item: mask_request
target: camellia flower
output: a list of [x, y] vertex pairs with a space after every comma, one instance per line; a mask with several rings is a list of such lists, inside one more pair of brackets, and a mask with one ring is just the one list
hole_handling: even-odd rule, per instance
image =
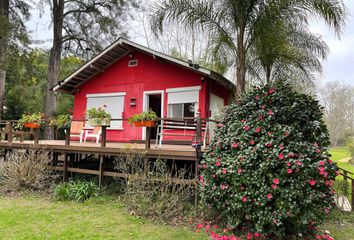
[[292, 172], [292, 169], [288, 169], [287, 172], [289, 174], [293, 173]]
[[272, 94], [276, 92], [275, 88], [271, 88], [268, 90], [268, 94]]
[[277, 185], [280, 183], [280, 180], [276, 178], [274, 180], [273, 178], [273, 183]]
[[319, 164], [320, 166], [324, 166], [325, 164], [325, 162], [324, 161], [320, 161]]
[[204, 163], [203, 168], [206, 169], [207, 167], [206, 163], [205, 165]]
[[254, 98], [257, 100], [259, 100], [259, 96], [258, 95]]
[[268, 115], [270, 116], [274, 115], [273, 111], [270, 109], [268, 111]]
[[278, 156], [279, 159], [282, 160], [284, 159], [284, 156], [281, 152]]
[[248, 200], [246, 196], [243, 196], [242, 198], [242, 202], [247, 202], [247, 200]]
[[233, 143], [232, 146], [233, 148], [237, 148], [238, 147], [238, 143]]
[[240, 174], [241, 174], [243, 170], [239, 168], [237, 171], [239, 175]]
[[254, 145], [255, 143], [255, 141], [254, 140], [250, 140], [250, 145]]
[[312, 186], [314, 186], [316, 183], [316, 181], [312, 179], [307, 182]]
[[216, 163], [217, 168], [218, 167], [222, 164], [218, 161]]
[[267, 197], [268, 200], [272, 199], [272, 197], [273, 197], [271, 193], [269, 193], [268, 192]]
[[227, 169], [223, 169], [222, 172], [224, 174], [228, 173], [227, 172]]
[[259, 128], [258, 126], [255, 130], [256, 133], [259, 133], [261, 130], [260, 126]]
[[275, 184], [273, 184], [272, 187], [272, 189], [276, 189], [278, 186]]
[[328, 162], [331, 164], [333, 161], [330, 159], [328, 159]]
[[248, 131], [250, 127], [247, 125], [242, 128], [246, 131]]
[[259, 115], [258, 118], [258, 120], [262, 120], [263, 119], [263, 115]]
[[285, 131], [287, 132], [285, 132], [282, 134], [286, 137], [289, 136], [289, 132]]
[[223, 190], [227, 188], [228, 187], [224, 184], [221, 184], [221, 189]]
[[271, 142], [269, 142], [264, 145], [267, 147], [272, 147], [273, 146]]
[[296, 161], [295, 164], [299, 166], [303, 165], [302, 164], [300, 161]]
[[291, 165], [291, 163], [289, 162], [287, 162], [287, 166], [290, 167]]
[[265, 105], [263, 105], [262, 104], [261, 109], [265, 109]]

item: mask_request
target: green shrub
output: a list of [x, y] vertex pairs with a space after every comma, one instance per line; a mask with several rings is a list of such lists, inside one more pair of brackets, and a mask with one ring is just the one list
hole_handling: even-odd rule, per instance
[[79, 202], [82, 202], [90, 198], [99, 196], [99, 189], [97, 185], [95, 183], [91, 182], [86, 182], [76, 181], [78, 182], [73, 182], [63, 183], [56, 185], [54, 191], [54, 198], [59, 201], [64, 201], [71, 200]]
[[286, 237], [309, 236], [316, 234], [316, 226], [324, 220], [326, 215], [334, 205], [332, 184], [336, 174], [337, 167], [329, 158], [327, 151], [330, 142], [328, 132], [322, 120], [322, 112], [317, 100], [309, 96], [293, 91], [291, 87], [284, 83], [277, 83], [273, 86], [267, 85], [261, 88], [255, 88], [240, 101], [232, 105], [227, 109], [224, 120], [215, 131], [215, 136], [201, 163], [201, 172], [202, 196], [205, 203], [224, 224], [235, 232], [243, 231], [260, 234], [272, 239], [282, 239]]

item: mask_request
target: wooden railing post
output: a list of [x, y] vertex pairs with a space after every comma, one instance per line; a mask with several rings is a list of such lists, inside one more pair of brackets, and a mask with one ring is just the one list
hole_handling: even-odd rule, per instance
[[351, 211], [354, 212], [354, 179], [351, 179]]
[[34, 129], [34, 143], [36, 146], [39, 142], [39, 133], [40, 129], [39, 128], [35, 128], [37, 129]]
[[65, 145], [68, 145], [66, 146], [70, 145], [70, 128], [71, 127], [65, 129]]
[[68, 153], [66, 153], [65, 156], [63, 166], [63, 181], [66, 182], [68, 181], [68, 156], [69, 158]]
[[12, 122], [8, 122], [6, 128], [8, 128], [8, 132], [7, 137], [9, 139], [7, 139], [10, 144], [13, 140], [13, 126]]
[[145, 149], [150, 149], [151, 143], [151, 129], [150, 127], [146, 127], [146, 134], [145, 145]]
[[101, 147], [106, 147], [106, 137], [107, 127], [106, 125], [102, 125], [101, 127], [102, 131], [101, 140]]

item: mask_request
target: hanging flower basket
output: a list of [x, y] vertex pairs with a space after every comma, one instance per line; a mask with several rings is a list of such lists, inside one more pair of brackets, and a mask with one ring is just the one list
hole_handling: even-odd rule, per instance
[[34, 129], [38, 129], [40, 126], [40, 124], [32, 122], [26, 122], [28, 123], [24, 123], [24, 127]]
[[156, 121], [136, 121], [132, 123], [135, 125], [133, 126], [138, 127], [154, 127], [156, 125]]
[[110, 118], [92, 118], [88, 119], [88, 124], [91, 126], [110, 126]]

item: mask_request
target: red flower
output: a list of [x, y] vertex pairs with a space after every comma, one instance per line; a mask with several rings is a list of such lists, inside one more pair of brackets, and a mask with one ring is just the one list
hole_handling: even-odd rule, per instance
[[259, 100], [259, 96], [258, 95], [254, 98], [257, 100]]
[[204, 180], [203, 176], [200, 176], [200, 182], [203, 187], [204, 187]]
[[276, 178], [274, 180], [273, 178], [273, 183], [277, 185], [280, 183], [280, 180]]
[[204, 163], [203, 168], [206, 169], [207, 167], [206, 163], [205, 165]]
[[272, 197], [272, 194], [268, 193], [267, 196], [268, 201], [269, 200], [272, 199], [273, 195]]
[[214, 155], [213, 151], [212, 153], [211, 151], [210, 156], [213, 157]]
[[227, 169], [223, 169], [222, 172], [224, 174], [228, 173], [227, 172]]
[[295, 164], [299, 166], [303, 165], [302, 164], [300, 161], [296, 161]]
[[262, 104], [261, 109], [265, 109], [265, 105], [263, 105]]
[[264, 145], [267, 147], [272, 147], [273, 146], [271, 142], [269, 142]]
[[254, 140], [250, 140], [250, 145], [254, 145], [255, 143], [255, 141]]
[[241, 123], [245, 123], [245, 119], [243, 119], [242, 118]]
[[281, 152], [278, 156], [278, 159], [283, 160], [284, 158], [284, 156]]
[[288, 156], [288, 158], [295, 158], [296, 155], [294, 153], [290, 153], [286, 156]]
[[221, 184], [221, 189], [223, 190], [227, 188], [227, 185], [223, 184]]
[[322, 166], [326, 165], [325, 164], [325, 162], [324, 161], [320, 161], [319, 165]]
[[222, 164], [218, 161], [216, 163], [217, 168], [218, 167]]
[[287, 166], [290, 167], [291, 165], [291, 163], [289, 162], [287, 162]]
[[275, 88], [271, 88], [268, 90], [268, 94], [272, 94], [276, 92]]
[[270, 116], [274, 115], [273, 111], [270, 109], [268, 111], [268, 115]]
[[289, 136], [289, 132], [285, 131], [287, 132], [285, 132], [282, 134], [286, 137]]
[[272, 189], [276, 189], [278, 186], [274, 184], [272, 185]]
[[316, 152], [319, 153], [322, 151], [320, 149], [316, 149]]
[[331, 164], [333, 161], [330, 159], [328, 159], [328, 162]]
[[293, 173], [292, 172], [292, 169], [288, 169], [287, 172], [289, 174]]
[[263, 119], [263, 115], [259, 115], [258, 118], [258, 120], [262, 120]]
[[247, 202], [247, 200], [248, 200], [246, 196], [243, 196], [242, 198], [242, 202]]
[[233, 143], [232, 146], [233, 148], [237, 148], [238, 147], [238, 143]]
[[314, 186], [316, 183], [316, 181], [312, 179], [307, 182], [312, 186]]
[[255, 130], [256, 133], [259, 133], [261, 130], [260, 126], [259, 128], [258, 126]]
[[241, 174], [243, 170], [239, 168], [237, 171], [239, 175], [240, 174]]
[[250, 127], [247, 125], [242, 128], [246, 131], [248, 131]]

